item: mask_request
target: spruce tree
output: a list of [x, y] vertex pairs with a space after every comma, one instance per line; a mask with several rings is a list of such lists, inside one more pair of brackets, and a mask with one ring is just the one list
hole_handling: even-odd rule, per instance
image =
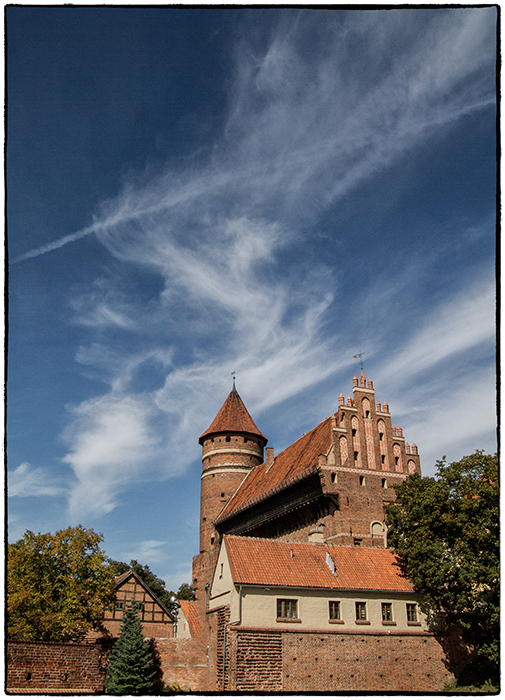
[[155, 689], [155, 678], [156, 672], [152, 653], [148, 643], [144, 638], [141, 623], [137, 614], [138, 605], [134, 604], [125, 610], [118, 640], [114, 646], [109, 663], [105, 683], [105, 687], [108, 693], [113, 694], [145, 695], [152, 693]]

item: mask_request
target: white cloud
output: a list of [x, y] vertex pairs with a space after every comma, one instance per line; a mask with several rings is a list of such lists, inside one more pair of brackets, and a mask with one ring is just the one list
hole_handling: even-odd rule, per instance
[[117, 493], [128, 483], [140, 480], [153, 472], [152, 464], [155, 459], [161, 441], [156, 433], [156, 409], [149, 397], [140, 395], [134, 396], [117, 395], [113, 393], [86, 401], [71, 410], [74, 418], [64, 436], [72, 449], [63, 459], [72, 469], [78, 481], [72, 487], [69, 503], [70, 514], [74, 517], [86, 512], [98, 515], [108, 512], [115, 507]]
[[[330, 271], [323, 260], [308, 273], [305, 260], [284, 264], [292, 246], [302, 241], [319, 214], [362, 182], [374, 176], [467, 114], [493, 104], [494, 13], [476, 10], [417, 15], [413, 11], [388, 13], [326, 14], [326, 21], [314, 23], [315, 13], [288, 14], [293, 19], [273, 30], [268, 44], [259, 50], [248, 37], [239, 45], [227, 124], [211, 148], [211, 156], [138, 185], [129, 184], [119, 196], [103, 204], [92, 226], [23, 256], [38, 255], [94, 232], [113, 257], [156, 273], [163, 280], [164, 290], [143, 304], [114, 280], [98, 280], [88, 292], [78, 291], [73, 301], [76, 321], [101, 335], [77, 354], [78, 361], [104, 376], [111, 391], [71, 409], [71, 424], [65, 436], [70, 449], [64, 460], [76, 474], [70, 497], [70, 513], [102, 514], [113, 510], [121, 491], [134, 481], [176, 475], [199, 454], [194, 434], [205, 429], [229, 386], [230, 371], [237, 371], [239, 388], [248, 396], [248, 409], [255, 414], [327, 380], [322, 392], [331, 392], [329, 379], [347, 365], [354, 352], [348, 349], [352, 332], [364, 334], [355, 318], [346, 329], [345, 340], [336, 322], [339, 299], [346, 281], [336, 262]], [[384, 365], [377, 363], [376, 377], [395, 394], [397, 385], [465, 350], [471, 349], [493, 336], [493, 305], [491, 286], [482, 283], [425, 318], [418, 309], [419, 329]], [[155, 389], [136, 394], [132, 386], [135, 375], [149, 359], [159, 362], [161, 380]], [[389, 345], [386, 323], [369, 316], [365, 334], [377, 348]], [[144, 348], [127, 351], [106, 335], [116, 329], [144, 338]], [[397, 282], [399, 289], [409, 281], [406, 273]], [[300, 422], [304, 422], [306, 407], [300, 406]], [[405, 44], [399, 45], [399, 24]]]
[[480, 279], [472, 285], [468, 285], [459, 296], [443, 303], [439, 308], [432, 309], [429, 315], [424, 321], [423, 327], [413, 334], [406, 345], [381, 371], [381, 375], [404, 378], [407, 373], [409, 377], [426, 370], [456, 354], [465, 352], [486, 341], [494, 342], [496, 331], [495, 310], [496, 288], [491, 273], [491, 279]]
[[27, 462], [23, 462], [13, 470], [8, 472], [8, 494], [12, 497], [49, 496], [63, 495], [66, 491], [66, 488], [56, 481], [54, 476], [50, 475], [41, 469], [32, 467]]
[[145, 565], [151, 566], [162, 561], [165, 557], [164, 549], [166, 548], [168, 542], [156, 540], [144, 540], [136, 544], [134, 548], [129, 550], [122, 555], [125, 561], [136, 560]]

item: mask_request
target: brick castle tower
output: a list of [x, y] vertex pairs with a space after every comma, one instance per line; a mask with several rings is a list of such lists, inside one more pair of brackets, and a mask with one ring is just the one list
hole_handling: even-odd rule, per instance
[[219, 549], [221, 537], [214, 526], [214, 522], [252, 468], [264, 462], [264, 450], [267, 440], [255, 424], [237, 391], [233, 380], [233, 388], [210, 426], [199, 438], [199, 442], [202, 446], [202, 463], [200, 521], [200, 553], [193, 558], [193, 585], [195, 589], [197, 600], [202, 601], [206, 584], [210, 583]]

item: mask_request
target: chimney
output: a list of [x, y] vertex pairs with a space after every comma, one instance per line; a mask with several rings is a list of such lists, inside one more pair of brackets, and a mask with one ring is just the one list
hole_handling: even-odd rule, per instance
[[270, 447], [266, 447], [265, 453], [266, 451], [265, 464], [267, 468], [267, 469], [271, 467], [274, 461], [274, 448]]

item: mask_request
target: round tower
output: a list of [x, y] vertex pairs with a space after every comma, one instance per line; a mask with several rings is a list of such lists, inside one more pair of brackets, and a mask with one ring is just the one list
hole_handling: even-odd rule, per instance
[[234, 380], [233, 388], [210, 426], [198, 439], [202, 447], [201, 506], [200, 511], [200, 555], [195, 557], [194, 578], [200, 579], [193, 584], [198, 591], [206, 581], [210, 581], [219, 545], [219, 535], [214, 526], [214, 522], [251, 469], [264, 462], [264, 450], [267, 440], [255, 424], [236, 389]]

